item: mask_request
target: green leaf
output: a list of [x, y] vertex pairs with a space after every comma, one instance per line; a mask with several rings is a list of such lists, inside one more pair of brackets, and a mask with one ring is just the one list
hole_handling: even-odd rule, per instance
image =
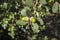
[[8, 24], [8, 19], [7, 18], [3, 18], [3, 21], [2, 19], [3, 24]]
[[21, 14], [23, 16], [27, 16], [27, 10], [26, 9], [22, 9]]
[[42, 4], [47, 4], [46, 0], [40, 0], [38, 1]]
[[7, 24], [1, 24], [4, 29], [6, 29], [7, 28]]
[[37, 19], [40, 23], [40, 25], [44, 25], [43, 19], [39, 17]]
[[38, 24], [36, 23], [32, 23], [33, 27], [32, 25], [32, 29], [34, 33], [38, 33], [40, 31], [39, 28]]
[[3, 18], [3, 20], [1, 22], [2, 27], [5, 29], [6, 29], [8, 23], [8, 19], [7, 18]]
[[37, 36], [38, 35], [32, 35], [32, 40], [35, 40]]
[[18, 25], [25, 25], [27, 23], [21, 20], [17, 20], [16, 23]]
[[7, 30], [11, 32], [8, 33], [13, 39], [15, 34], [14, 31], [15, 29], [13, 25], [10, 25], [9, 29]]
[[47, 13], [50, 9], [48, 6], [45, 6], [46, 10]]
[[14, 19], [14, 15], [12, 11], [9, 16], [9, 21], [11, 18]]
[[30, 7], [33, 6], [33, 0], [26, 0], [25, 2], [25, 6], [26, 5]]
[[27, 24], [26, 29], [29, 29], [29, 25], [28, 26]]
[[40, 12], [40, 13], [42, 17], [46, 16], [46, 13], [44, 12]]
[[58, 4], [59, 3], [55, 2], [52, 8], [52, 10], [54, 13], [58, 13]]
[[28, 17], [31, 17], [32, 15], [31, 8], [29, 7], [23, 7], [26, 9], [27, 13], [26, 13]]
[[40, 27], [40, 28], [42, 32], [45, 28], [45, 25], [44, 25]]
[[45, 35], [44, 40], [48, 40], [48, 37], [46, 36]]
[[31, 8], [29, 7], [25, 7], [23, 8], [29, 11], [31, 11]]
[[2, 8], [3, 8], [7, 9], [7, 5], [8, 5], [5, 1], [2, 6]]
[[31, 11], [30, 7], [24, 7], [24, 9], [22, 9], [21, 14], [23, 16], [27, 16], [28, 12]]
[[46, 15], [50, 15], [50, 12], [46, 12]]

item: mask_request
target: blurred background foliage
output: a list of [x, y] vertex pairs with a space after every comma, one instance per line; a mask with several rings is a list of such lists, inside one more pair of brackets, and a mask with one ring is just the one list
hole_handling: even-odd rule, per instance
[[60, 25], [59, 27], [60, 21], [60, 3], [59, 5], [60, 1], [58, 0], [0, 0], [0, 40], [55, 40], [50, 38], [56, 38], [56, 40], [57, 40], [60, 38], [60, 34], [59, 31], [60, 33], [59, 29]]

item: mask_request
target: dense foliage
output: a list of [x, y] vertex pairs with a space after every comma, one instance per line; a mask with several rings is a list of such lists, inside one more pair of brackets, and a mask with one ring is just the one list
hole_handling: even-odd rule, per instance
[[59, 5], [60, 1], [58, 0], [0, 0], [0, 40], [51, 40], [51, 38], [54, 38], [59, 39], [60, 37], [60, 32], [59, 34], [60, 31], [60, 27], [59, 29], [60, 25], [60, 3]]

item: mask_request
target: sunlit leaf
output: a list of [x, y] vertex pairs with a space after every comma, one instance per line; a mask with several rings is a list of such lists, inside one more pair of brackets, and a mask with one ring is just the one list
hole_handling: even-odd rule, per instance
[[21, 14], [23, 16], [27, 16], [27, 10], [26, 9], [22, 9]]
[[58, 4], [59, 3], [55, 2], [52, 8], [52, 10], [54, 13], [58, 13]]
[[47, 4], [46, 0], [40, 0], [38, 1], [42, 4]]
[[27, 23], [21, 20], [17, 20], [16, 23], [18, 25], [25, 25]]

